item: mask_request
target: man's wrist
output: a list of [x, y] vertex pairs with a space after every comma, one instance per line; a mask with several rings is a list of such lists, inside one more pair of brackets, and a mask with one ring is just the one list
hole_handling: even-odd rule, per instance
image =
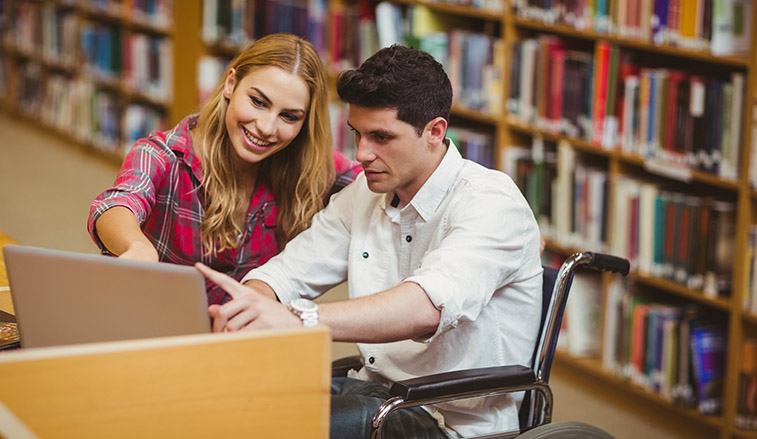
[[302, 322], [303, 326], [310, 327], [316, 326], [319, 321], [319, 312], [318, 305], [308, 299], [299, 298], [291, 301], [288, 305], [289, 310], [298, 317], [299, 317]]
[[258, 293], [280, 302], [280, 301], [273, 288], [265, 282], [257, 279], [247, 279], [249, 280], [243, 281], [243, 285], [253, 290]]

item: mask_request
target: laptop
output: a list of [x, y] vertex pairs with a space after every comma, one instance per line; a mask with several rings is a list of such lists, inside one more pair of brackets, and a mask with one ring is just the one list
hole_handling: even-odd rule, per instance
[[39, 347], [203, 333], [210, 332], [210, 318], [208, 313], [204, 277], [192, 267], [171, 264], [134, 261], [99, 255], [6, 244], [3, 250], [17, 326], [22, 347]]

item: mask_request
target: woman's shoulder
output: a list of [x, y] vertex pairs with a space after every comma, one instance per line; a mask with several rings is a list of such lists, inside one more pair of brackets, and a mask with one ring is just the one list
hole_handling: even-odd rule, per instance
[[328, 195], [330, 196], [339, 191], [351, 183], [362, 173], [363, 169], [359, 163], [346, 158], [340, 151], [332, 150], [334, 159], [335, 173], [335, 181]]
[[359, 163], [353, 160], [347, 158], [342, 152], [332, 149], [332, 153], [334, 161], [335, 169], [338, 174], [353, 170], [358, 169], [356, 174], [362, 171]]
[[132, 149], [137, 153], [146, 154], [156, 158], [171, 161], [177, 160], [177, 156], [195, 156], [190, 133], [190, 129], [196, 124], [196, 115], [190, 115], [181, 120], [177, 125], [168, 130], [155, 130], [151, 132], [147, 136], [136, 141]]

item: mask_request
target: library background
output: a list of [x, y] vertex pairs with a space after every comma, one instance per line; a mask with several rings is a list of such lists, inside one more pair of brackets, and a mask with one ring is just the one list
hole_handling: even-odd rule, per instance
[[[573, 251], [603, 251], [630, 259], [634, 271], [626, 280], [607, 274], [580, 273], [570, 294], [554, 375], [557, 416], [594, 423], [620, 438], [643, 437], [644, 425], [656, 425], [657, 437], [757, 438], [757, 150], [757, 64], [755, 10], [750, 0], [464, 0], [453, 1], [276, 0], [0, 0], [0, 112], [57, 136], [99, 158], [117, 164], [134, 141], [154, 129], [165, 129], [198, 108], [231, 58], [254, 38], [273, 32], [294, 32], [316, 45], [333, 80], [341, 69], [354, 67], [381, 47], [400, 42], [429, 52], [444, 65], [452, 81], [455, 101], [449, 133], [466, 157], [512, 175], [528, 199], [547, 239], [546, 264], [557, 265]], [[335, 148], [355, 157], [352, 139], [346, 129], [346, 107], [334, 99], [331, 111]]]

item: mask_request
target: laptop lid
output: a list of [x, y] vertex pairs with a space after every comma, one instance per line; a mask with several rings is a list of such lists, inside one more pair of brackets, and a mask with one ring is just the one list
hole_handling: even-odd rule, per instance
[[203, 277], [193, 267], [170, 264], [133, 261], [99, 255], [78, 253], [25, 246], [5, 245], [3, 251], [22, 347], [36, 347], [203, 333], [211, 332]]

